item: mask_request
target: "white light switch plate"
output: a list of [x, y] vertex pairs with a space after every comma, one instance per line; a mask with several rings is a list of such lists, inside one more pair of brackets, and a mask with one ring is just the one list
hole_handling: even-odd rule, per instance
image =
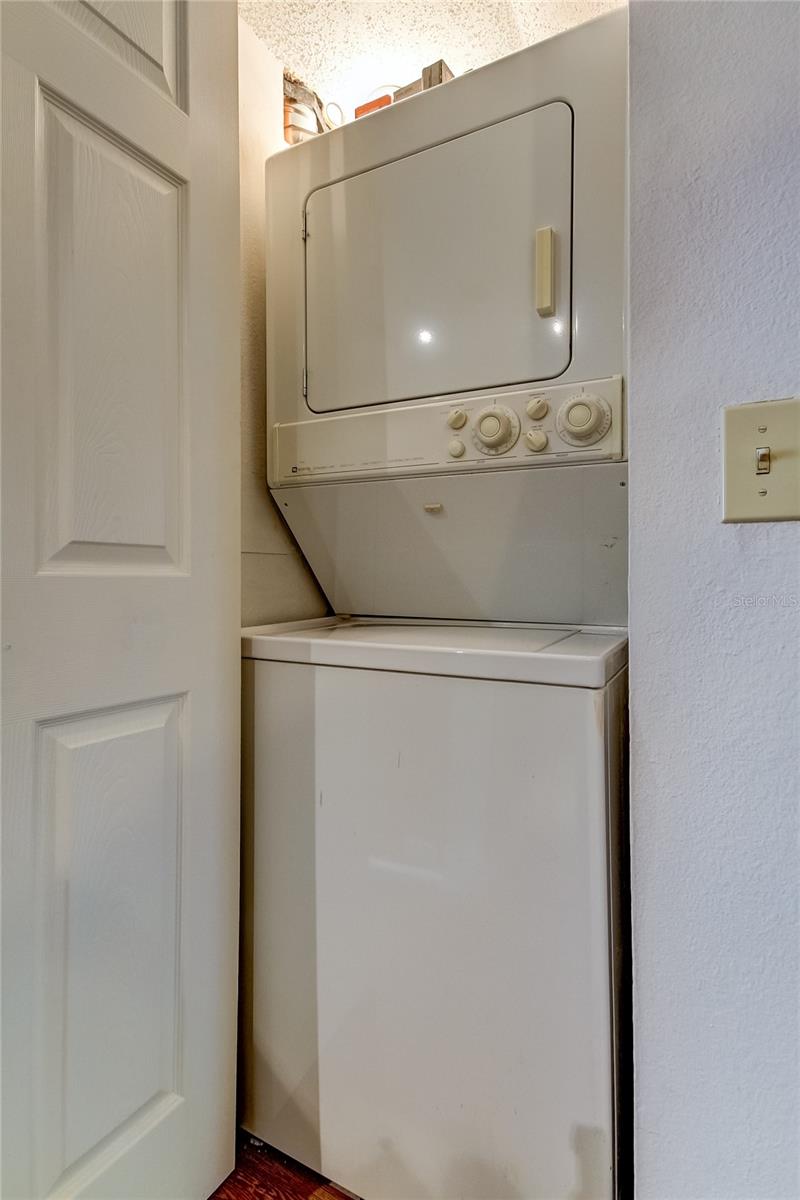
[[[726, 407], [723, 411], [723, 442], [724, 476], [723, 522], [800, 520], [800, 397]], [[757, 471], [759, 452], [762, 463], [762, 472]]]

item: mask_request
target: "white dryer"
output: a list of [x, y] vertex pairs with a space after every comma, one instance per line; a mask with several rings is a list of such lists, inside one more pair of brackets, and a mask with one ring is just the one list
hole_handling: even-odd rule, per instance
[[267, 165], [267, 471], [271, 492], [336, 612], [431, 618], [621, 624], [626, 623], [627, 479], [623, 382], [625, 255], [626, 12], [618, 11], [269, 159]]
[[607, 1200], [615, 1194], [615, 997], [618, 986], [618, 855], [621, 849], [619, 799], [624, 748], [626, 638], [620, 632], [333, 619], [245, 631], [245, 807], [249, 850], [244, 879], [255, 926], [249, 932], [243, 1122], [248, 1130], [368, 1200]]

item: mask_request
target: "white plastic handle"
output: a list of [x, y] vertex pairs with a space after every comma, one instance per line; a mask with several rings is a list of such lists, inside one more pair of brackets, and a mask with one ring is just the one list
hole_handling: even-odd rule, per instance
[[535, 287], [536, 311], [540, 317], [548, 317], [555, 314], [555, 288], [554, 265], [555, 234], [553, 227], [548, 226], [536, 229], [536, 272]]

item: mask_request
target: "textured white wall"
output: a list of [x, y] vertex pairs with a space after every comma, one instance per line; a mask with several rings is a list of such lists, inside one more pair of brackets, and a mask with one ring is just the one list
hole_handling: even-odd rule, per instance
[[443, 57], [456, 74], [478, 67], [616, 7], [625, 0], [378, 0], [239, 0], [240, 13], [279, 60], [318, 92], [324, 101], [337, 100], [351, 117], [353, 107], [389, 85], [401, 86], [418, 77], [424, 66]]
[[239, 22], [240, 217], [242, 274], [241, 292], [242, 484], [242, 625], [312, 617], [326, 612], [326, 603], [268, 494], [265, 470], [265, 398], [266, 376], [265, 349], [265, 211], [264, 163], [268, 155], [286, 147], [283, 138], [283, 69], [243, 21]]
[[800, 392], [800, 5], [793, 3], [675, 3], [670, 0], [634, 0], [631, 9], [631, 346], [630, 352], [632, 769], [637, 1195], [643, 1200], [797, 1197], [800, 1106], [798, 936], [800, 749], [800, 524], [721, 525], [720, 412], [721, 406]]

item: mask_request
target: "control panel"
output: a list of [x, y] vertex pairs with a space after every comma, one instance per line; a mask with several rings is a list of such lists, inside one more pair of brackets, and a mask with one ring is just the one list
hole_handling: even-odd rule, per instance
[[590, 461], [618, 461], [624, 457], [622, 377], [615, 377], [578, 384], [536, 387], [514, 392], [479, 396], [350, 413], [301, 422], [274, 425], [272, 448], [276, 479], [281, 485], [322, 480], [526, 467]]

